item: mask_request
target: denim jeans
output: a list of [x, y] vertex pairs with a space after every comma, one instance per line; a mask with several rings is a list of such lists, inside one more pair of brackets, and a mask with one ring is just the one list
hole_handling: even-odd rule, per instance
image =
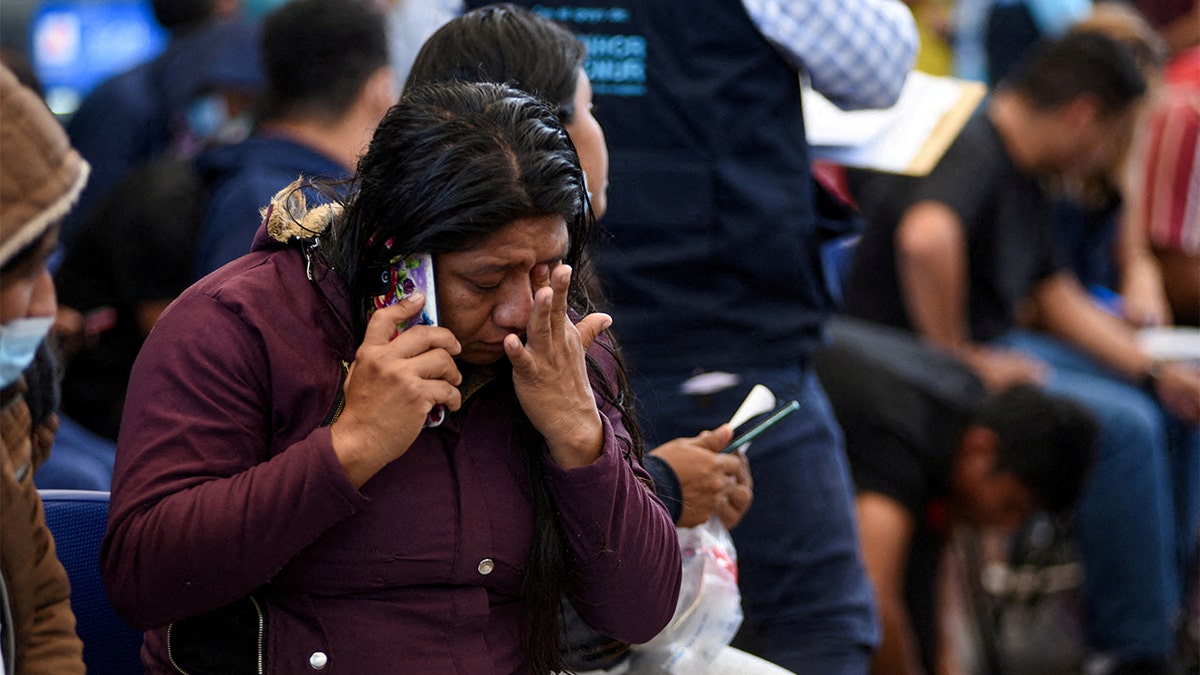
[[690, 436], [728, 421], [752, 386], [761, 382], [773, 391], [780, 403], [794, 398], [801, 403], [800, 409], [752, 443], [747, 453], [754, 483], [754, 502], [732, 533], [738, 556], [739, 582], [745, 619], [742, 631], [754, 633], [755, 643], [734, 643], [796, 673], [865, 673], [878, 635], [872, 593], [859, 552], [852, 488], [840, 432], [830, 406], [812, 369], [798, 365], [765, 370], [748, 370], [737, 373], [738, 384], [711, 394], [691, 395], [681, 392], [680, 385], [697, 373], [633, 374], [632, 380], [646, 433], [648, 448], [676, 437]]
[[1101, 424], [1097, 461], [1080, 506], [1078, 522], [1081, 558], [1084, 565], [1089, 647], [1126, 658], [1161, 658], [1171, 653], [1175, 645], [1173, 623], [1183, 604], [1184, 571], [1195, 551], [1195, 539], [1200, 511], [1200, 435], [1168, 417], [1151, 395], [1126, 381], [1072, 347], [1047, 336], [1017, 331], [996, 342], [1042, 360], [1052, 367], [1045, 388], [1077, 401], [1092, 411]]

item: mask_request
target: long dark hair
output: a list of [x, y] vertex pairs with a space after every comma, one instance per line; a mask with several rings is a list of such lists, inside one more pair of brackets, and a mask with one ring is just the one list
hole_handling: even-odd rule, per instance
[[442, 81], [487, 82], [506, 83], [538, 96], [554, 106], [561, 120], [570, 122], [574, 113], [574, 98], [580, 73], [586, 58], [586, 48], [568, 29], [523, 7], [505, 3], [487, 6], [467, 12], [445, 24], [423, 44], [408, 75], [405, 88]]
[[[575, 150], [555, 111], [536, 97], [502, 84], [448, 82], [409, 89], [381, 121], [352, 181], [345, 210], [317, 245], [319, 254], [345, 284], [351, 300], [353, 329], [360, 340], [364, 332], [370, 298], [376, 291], [375, 271], [397, 255], [424, 252], [435, 254], [469, 249], [518, 219], [556, 215], [565, 219], [571, 243], [564, 261], [575, 269], [567, 303], [579, 316], [594, 310], [587, 292], [590, 267], [584, 252], [591, 238], [592, 225], [582, 173]], [[563, 536], [542, 464], [544, 443], [513, 395], [511, 399], [515, 426], [513, 442], [524, 450], [536, 522], [522, 594], [528, 616], [523, 625], [523, 648], [532, 672], [562, 671], [560, 598], [567, 585]], [[632, 433], [623, 450], [627, 461], [641, 461], [641, 442], [629, 405], [631, 400], [623, 370], [615, 355], [617, 386], [609, 388], [599, 366], [589, 355], [588, 364], [601, 399], [621, 410]]]

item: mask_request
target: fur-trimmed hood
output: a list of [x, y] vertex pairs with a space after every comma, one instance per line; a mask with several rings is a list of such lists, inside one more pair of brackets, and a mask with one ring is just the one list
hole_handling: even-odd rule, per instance
[[5, 265], [19, 252], [37, 239], [68, 212], [86, 183], [89, 167], [77, 151], [72, 148], [62, 126], [38, 96], [31, 90], [21, 85], [9, 70], [0, 65], [0, 266]]

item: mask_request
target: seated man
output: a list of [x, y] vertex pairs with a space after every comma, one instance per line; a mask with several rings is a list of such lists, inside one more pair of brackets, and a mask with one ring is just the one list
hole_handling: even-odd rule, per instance
[[[815, 366], [845, 434], [846, 451], [856, 488], [861, 543], [868, 573], [875, 587], [884, 636], [873, 663], [875, 673], [915, 673], [934, 670], [932, 561], [942, 541], [933, 517], [943, 512], [951, 521], [973, 526], [1014, 527], [1039, 508], [1060, 513], [1076, 505], [1093, 458], [1097, 426], [1091, 415], [1077, 405], [1026, 384], [988, 397], [965, 366], [900, 333], [867, 344], [886, 345], [886, 352], [867, 352], [849, 340], [839, 338], [847, 324], [835, 324], [833, 345], [815, 355]], [[938, 380], [928, 382], [868, 354], [888, 353], [890, 357], [904, 350], [901, 368], [918, 364]]]
[[[1173, 444], [1167, 414], [1190, 426], [1200, 420], [1200, 371], [1186, 363], [1162, 363], [1140, 348], [1130, 327], [1094, 306], [1074, 275], [1055, 258], [1043, 180], [1103, 167], [1128, 131], [1145, 85], [1132, 55], [1120, 44], [1102, 35], [1071, 34], [1034, 52], [993, 95], [928, 176], [915, 179], [877, 175], [851, 176], [852, 191], [870, 223], [859, 245], [846, 291], [846, 312], [852, 316], [909, 330], [961, 357], [993, 391], [1033, 381], [1084, 404], [1101, 423], [1097, 463], [1084, 494], [1079, 517], [1080, 555], [1085, 566], [1088, 639], [1098, 674], [1143, 667], [1138, 672], [1167, 672], [1175, 641], [1172, 621], [1182, 602], [1181, 563], [1191, 553], [1196, 529], [1200, 445], [1194, 431], [1184, 431]], [[1049, 335], [1021, 332], [1017, 327], [1035, 311]]]

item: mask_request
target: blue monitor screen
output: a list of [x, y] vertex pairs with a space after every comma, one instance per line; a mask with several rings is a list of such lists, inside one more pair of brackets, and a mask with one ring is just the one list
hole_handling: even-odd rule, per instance
[[165, 46], [169, 36], [155, 21], [149, 0], [49, 0], [41, 4], [30, 19], [31, 51], [33, 68], [43, 87], [47, 102], [55, 113], [65, 115], [74, 111], [84, 96], [103, 80], [157, 55]]

